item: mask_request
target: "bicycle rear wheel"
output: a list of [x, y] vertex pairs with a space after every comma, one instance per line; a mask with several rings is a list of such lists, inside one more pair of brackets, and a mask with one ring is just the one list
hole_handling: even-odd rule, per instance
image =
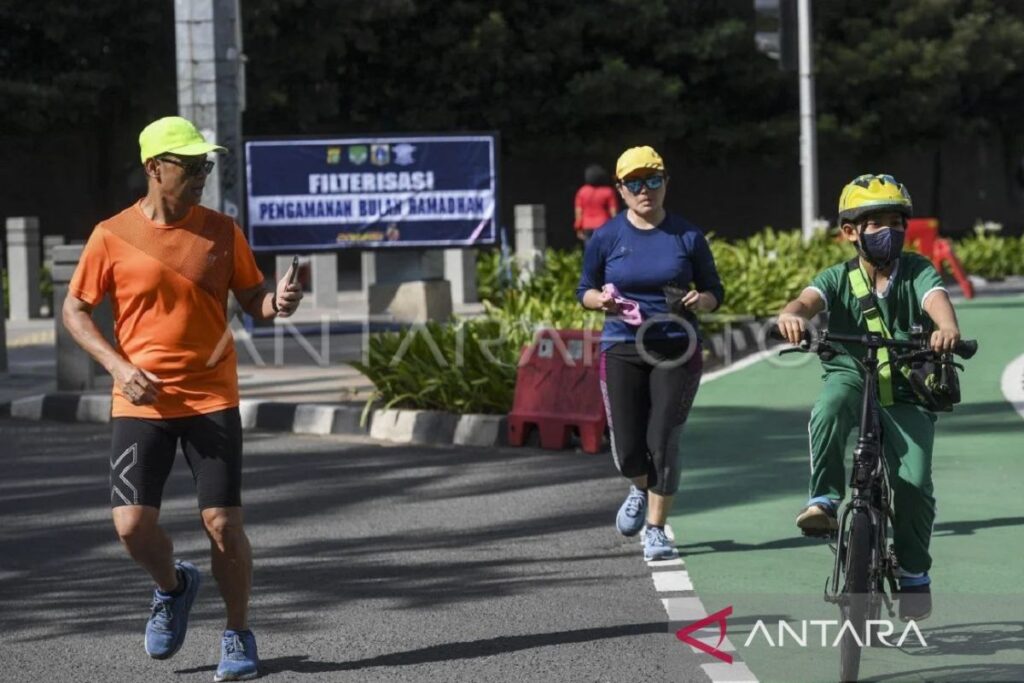
[[859, 642], [849, 631], [844, 631], [840, 644], [840, 680], [844, 683], [858, 680], [861, 651], [861, 643], [866, 643], [866, 622], [869, 618], [870, 603], [869, 586], [872, 545], [872, 525], [869, 515], [863, 512], [854, 512], [851, 516], [850, 529], [846, 552], [844, 592], [844, 600], [841, 604], [841, 621], [850, 623], [859, 638]]

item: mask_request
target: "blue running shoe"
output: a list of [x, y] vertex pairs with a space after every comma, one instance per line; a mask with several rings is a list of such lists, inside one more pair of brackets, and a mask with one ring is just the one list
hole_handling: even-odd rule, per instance
[[201, 578], [198, 569], [190, 563], [179, 561], [174, 564], [186, 588], [180, 595], [173, 597], [158, 591], [154, 591], [151, 616], [147, 624], [145, 636], [145, 650], [150, 657], [157, 659], [166, 659], [172, 657], [181, 647], [186, 636], [189, 612], [199, 589]]
[[671, 558], [676, 556], [676, 548], [667, 536], [663, 528], [653, 527], [647, 527], [645, 532], [644, 541], [644, 557], [645, 561], [665, 559]]
[[647, 501], [647, 492], [631, 484], [630, 491], [618, 512], [616, 519], [617, 530], [623, 535], [629, 537], [634, 536], [644, 527]]
[[253, 633], [249, 630], [240, 631], [226, 630], [223, 635], [221, 645], [221, 659], [214, 678], [215, 682], [248, 680], [258, 677], [258, 661], [257, 646]]

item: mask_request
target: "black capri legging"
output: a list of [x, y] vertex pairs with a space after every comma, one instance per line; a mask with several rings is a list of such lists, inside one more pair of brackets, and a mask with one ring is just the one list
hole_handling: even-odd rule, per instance
[[678, 460], [681, 433], [700, 384], [703, 366], [701, 348], [697, 344], [689, 358], [685, 358], [687, 348], [679, 348], [679, 342], [646, 342], [643, 357], [634, 343], [617, 343], [601, 355], [601, 384], [611, 437], [612, 452], [617, 468], [623, 476], [632, 479], [647, 474], [648, 490], [660, 495], [673, 495], [678, 488], [680, 476]]

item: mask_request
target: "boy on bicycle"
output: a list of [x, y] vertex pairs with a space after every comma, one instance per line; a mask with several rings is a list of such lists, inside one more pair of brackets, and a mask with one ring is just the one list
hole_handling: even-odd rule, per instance
[[[840, 334], [864, 334], [870, 331], [862, 307], [876, 307], [882, 322], [894, 339], [910, 339], [912, 326], [919, 325], [930, 333], [930, 345], [935, 352], [951, 351], [961, 337], [955, 312], [936, 270], [926, 258], [914, 253], [902, 253], [907, 218], [912, 214], [912, 200], [905, 187], [889, 175], [860, 175], [843, 188], [839, 201], [839, 220], [842, 237], [856, 247], [857, 259], [835, 265], [818, 274], [807, 288], [781, 310], [777, 327], [790, 343], [799, 344], [807, 321], [822, 311], [829, 311], [828, 331]], [[936, 508], [931, 475], [935, 414], [922, 405], [905, 377], [886, 366], [878, 373], [884, 448], [894, 500], [894, 545], [900, 565], [900, 618], [905, 620], [926, 618], [931, 613], [929, 544]], [[822, 361], [825, 371], [823, 388], [811, 412], [809, 427], [811, 471], [809, 500], [796, 519], [799, 529], [814, 534], [837, 529], [837, 508], [844, 495], [846, 482], [844, 459], [849, 434], [859, 427], [863, 382], [858, 366], [848, 355]], [[859, 360], [866, 354], [863, 346], [836, 344]]]

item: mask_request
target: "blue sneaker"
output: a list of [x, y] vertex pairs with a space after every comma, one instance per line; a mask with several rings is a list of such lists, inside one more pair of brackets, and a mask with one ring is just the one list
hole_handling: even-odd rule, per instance
[[186, 636], [189, 612], [198, 591], [201, 579], [198, 569], [190, 563], [178, 561], [174, 564], [186, 588], [180, 596], [173, 597], [156, 590], [152, 602], [152, 614], [147, 624], [145, 636], [145, 650], [150, 657], [157, 659], [166, 659], [172, 657], [181, 647]]
[[257, 646], [253, 633], [249, 630], [240, 631], [226, 630], [223, 635], [221, 645], [221, 659], [214, 678], [215, 682], [248, 680], [258, 677], [258, 661]]
[[663, 528], [653, 527], [647, 527], [645, 532], [644, 541], [644, 559], [647, 561], [665, 559], [671, 558], [676, 556], [676, 548], [667, 536]]
[[629, 493], [617, 513], [616, 522], [617, 530], [623, 535], [629, 537], [634, 536], [644, 527], [647, 501], [647, 492], [631, 485]]

